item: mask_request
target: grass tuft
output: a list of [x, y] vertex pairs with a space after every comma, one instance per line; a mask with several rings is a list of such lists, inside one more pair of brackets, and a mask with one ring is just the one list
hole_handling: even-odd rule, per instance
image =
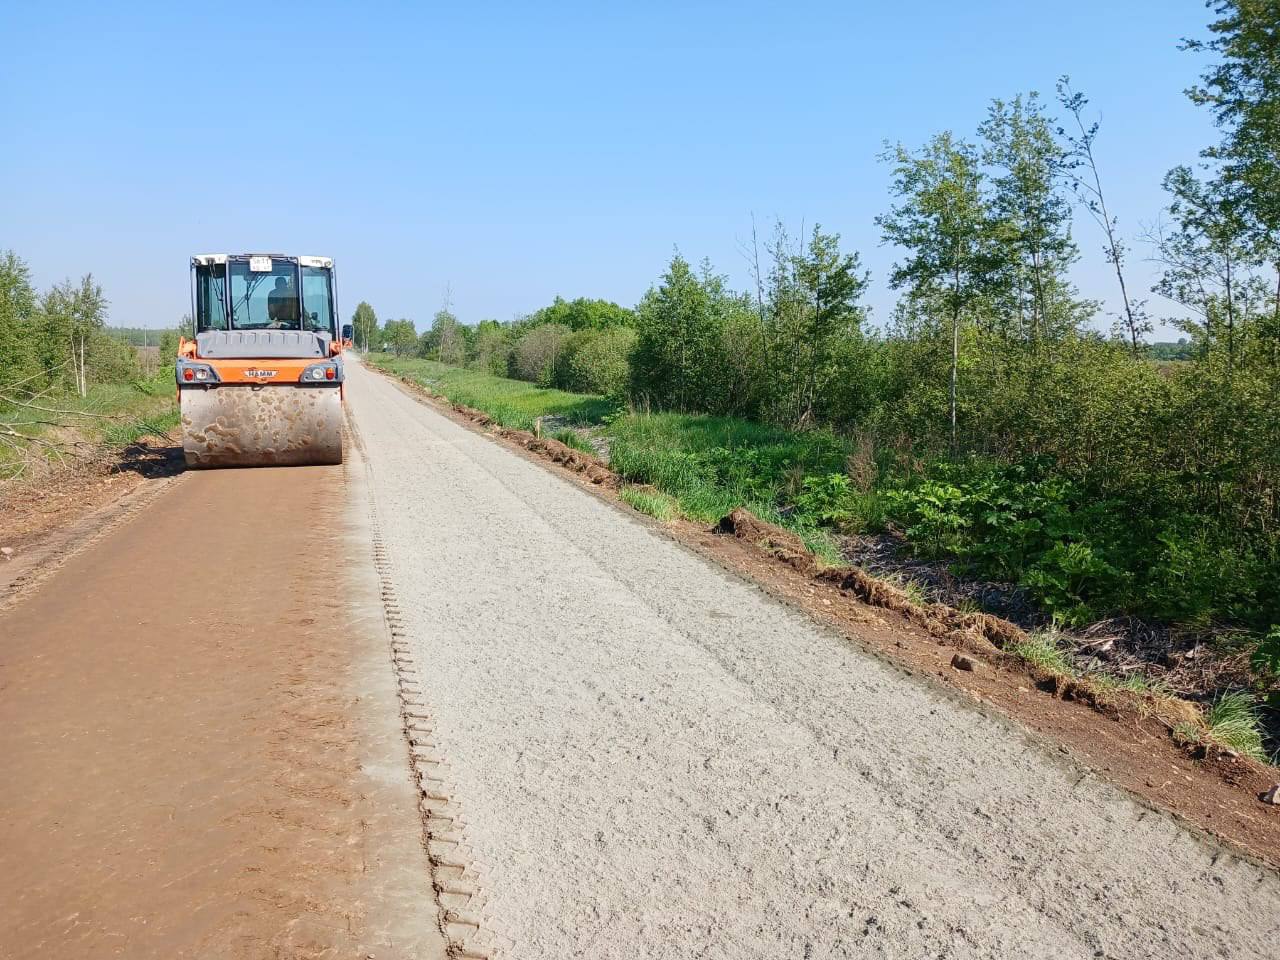
[[622, 488], [619, 492], [619, 498], [636, 510], [664, 522], [672, 519], [678, 515], [678, 508], [674, 501], [660, 492], [632, 486]]
[[1206, 714], [1205, 721], [1208, 737], [1217, 743], [1235, 750], [1241, 754], [1263, 762], [1268, 760], [1263, 745], [1259, 718], [1255, 712], [1253, 699], [1244, 693], [1231, 693], [1220, 697], [1210, 708]]
[[1198, 724], [1188, 721], [1177, 723], [1173, 730], [1174, 741], [1184, 746], [1196, 746], [1211, 742], [1263, 763], [1273, 762], [1275, 758], [1268, 758], [1264, 748], [1259, 720], [1255, 712], [1253, 699], [1246, 694], [1238, 692], [1224, 695], [1214, 702]]
[[820, 566], [834, 567], [843, 565], [845, 560], [834, 538], [825, 529], [800, 529], [798, 533], [807, 548], [818, 559]]
[[926, 606], [931, 602], [928, 597], [922, 585], [899, 572], [885, 575], [880, 579], [904, 594], [909, 601], [916, 606], [921, 607]]
[[1181, 746], [1195, 746], [1204, 742], [1206, 732], [1200, 724], [1184, 721], [1176, 724], [1173, 729], [1172, 736], [1175, 742]]
[[590, 441], [577, 430], [566, 428], [553, 434], [554, 439], [578, 451], [594, 456], [596, 452]]
[[1075, 671], [1068, 655], [1063, 646], [1063, 634], [1055, 627], [1051, 627], [1029, 634], [1025, 640], [1014, 644], [1010, 652], [1032, 665], [1059, 675], [1074, 676]]

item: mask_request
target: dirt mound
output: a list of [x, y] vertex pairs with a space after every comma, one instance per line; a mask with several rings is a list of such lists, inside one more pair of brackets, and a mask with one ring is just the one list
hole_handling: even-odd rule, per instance
[[[488, 426], [494, 422], [491, 417], [482, 411], [462, 404], [453, 404], [453, 409], [460, 414], [466, 417], [472, 421], [482, 426]], [[412, 384], [414, 381], [406, 381]]]
[[917, 604], [906, 592], [855, 567], [822, 567], [798, 535], [761, 519], [742, 508], [737, 508], [717, 522], [715, 531], [752, 543], [797, 570], [852, 594], [864, 603], [888, 609], [903, 615], [939, 638], [987, 657], [1025, 638], [1026, 634], [1013, 624], [990, 615], [978, 613], [964, 613], [942, 604]]
[[617, 478], [606, 466], [593, 456], [569, 446], [555, 439], [539, 437], [527, 431], [498, 429], [499, 435], [515, 442], [532, 452], [552, 461], [576, 473], [584, 475], [594, 484], [616, 486]]
[[762, 520], [743, 508], [736, 508], [718, 522], [715, 528], [716, 532], [733, 536], [767, 550], [771, 555], [805, 574], [817, 574], [818, 567], [816, 559], [797, 535], [780, 527]]

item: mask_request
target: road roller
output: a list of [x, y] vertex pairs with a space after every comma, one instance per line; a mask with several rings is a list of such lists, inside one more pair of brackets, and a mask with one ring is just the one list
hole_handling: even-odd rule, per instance
[[265, 466], [342, 463], [343, 334], [337, 323], [333, 261], [329, 257], [268, 254], [202, 254], [191, 258], [193, 339], [181, 339], [175, 368], [185, 461], [190, 468]]

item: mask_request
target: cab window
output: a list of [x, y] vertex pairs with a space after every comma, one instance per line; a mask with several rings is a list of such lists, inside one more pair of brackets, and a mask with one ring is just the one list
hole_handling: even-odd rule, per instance
[[330, 272], [326, 267], [302, 267], [302, 293], [304, 329], [332, 334], [334, 329], [333, 308]]
[[296, 330], [300, 328], [299, 298], [296, 283], [297, 266], [288, 260], [273, 260], [270, 271], [255, 271], [248, 260], [236, 260], [229, 263], [231, 307], [231, 324], [234, 329], [275, 329]]
[[208, 330], [227, 330], [226, 278], [226, 265], [214, 263], [197, 266], [196, 274], [196, 294], [197, 332]]

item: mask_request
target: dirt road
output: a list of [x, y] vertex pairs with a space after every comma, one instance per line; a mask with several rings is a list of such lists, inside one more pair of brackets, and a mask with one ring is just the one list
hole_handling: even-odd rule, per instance
[[444, 956], [431, 891], [369, 544], [361, 469], [312, 468], [186, 473], [129, 520], [74, 556], [0, 618], [0, 958], [82, 958], [428, 958]]
[[450, 769], [432, 793], [461, 820], [459, 857], [482, 891], [477, 920], [503, 955], [525, 958], [1122, 957], [1274, 957], [1280, 949], [1280, 879], [1135, 802], [1014, 728], [880, 662], [576, 486], [441, 416], [369, 371], [353, 369], [349, 396], [369, 464], [404, 647], [422, 668], [415, 679], [432, 716], [428, 740]]

